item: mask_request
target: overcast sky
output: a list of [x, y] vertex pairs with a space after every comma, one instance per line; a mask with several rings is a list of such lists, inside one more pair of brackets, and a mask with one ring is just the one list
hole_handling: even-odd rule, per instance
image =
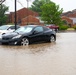
[[[63, 8], [64, 12], [70, 11], [74, 9], [76, 9], [76, 3], [75, 3], [76, 0], [50, 0], [54, 2], [61, 7], [60, 8]], [[17, 2], [17, 10], [21, 9], [21, 8], [23, 8], [23, 7], [27, 7], [27, 0], [16, 0], [19, 1], [19, 2]], [[4, 4], [6, 4], [7, 6], [9, 6], [9, 11], [14, 11], [14, 2], [15, 0], [6, 0], [4, 3]], [[34, 1], [34, 0], [31, 0], [29, 1], [29, 5], [28, 6], [30, 6], [32, 4], [32, 1]], [[19, 3], [19, 2], [21, 2]], [[22, 3], [20, 4], [20, 3]], [[22, 4], [22, 5], [21, 5]]]

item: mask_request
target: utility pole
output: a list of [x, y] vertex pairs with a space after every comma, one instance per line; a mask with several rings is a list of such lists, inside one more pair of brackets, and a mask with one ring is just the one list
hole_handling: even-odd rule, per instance
[[[0, 14], [2, 11], [2, 3], [6, 0], [0, 0]], [[2, 25], [2, 21], [0, 24]]]
[[16, 10], [17, 4], [16, 0], [15, 1], [15, 31], [17, 28], [16, 24], [17, 26], [17, 17]]
[[29, 3], [28, 5], [29, 0], [27, 0], [27, 26], [29, 21], [28, 20], [28, 14], [29, 16], [28, 11], [28, 7]]

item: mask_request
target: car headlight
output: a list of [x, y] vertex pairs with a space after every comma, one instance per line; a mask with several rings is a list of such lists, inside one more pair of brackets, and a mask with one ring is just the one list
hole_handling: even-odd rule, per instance
[[0, 35], [0, 39], [2, 39], [2, 35]]
[[18, 35], [14, 37], [11, 39], [19, 38], [22, 36], [20, 35]]

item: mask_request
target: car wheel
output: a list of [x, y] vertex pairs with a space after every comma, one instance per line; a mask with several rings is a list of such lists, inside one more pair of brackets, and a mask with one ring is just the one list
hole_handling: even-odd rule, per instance
[[29, 39], [27, 38], [23, 38], [21, 41], [21, 45], [26, 46], [24, 45], [29, 45]]
[[50, 38], [50, 42], [55, 42], [56, 40], [54, 35], [51, 35]]

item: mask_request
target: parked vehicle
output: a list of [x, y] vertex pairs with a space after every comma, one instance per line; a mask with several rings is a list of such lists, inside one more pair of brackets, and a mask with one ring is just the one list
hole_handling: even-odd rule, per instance
[[[15, 29], [15, 25], [4, 25], [0, 26], [0, 35], [2, 35], [9, 32], [13, 32]], [[17, 30], [19, 28], [18, 24], [17, 26]]]
[[14, 44], [27, 45], [28, 45], [35, 42], [47, 41], [52, 42], [56, 41], [56, 32], [51, 29], [44, 26], [34, 25], [26, 25], [28, 26], [21, 27], [15, 31], [11, 33], [7, 33], [3, 35], [2, 34], [2, 39], [0, 41], [2, 44], [11, 44], [9, 43]]
[[45, 25], [51, 29], [55, 30], [57, 32], [59, 30], [59, 26], [58, 26], [54, 24], [49, 24], [51, 25]]

